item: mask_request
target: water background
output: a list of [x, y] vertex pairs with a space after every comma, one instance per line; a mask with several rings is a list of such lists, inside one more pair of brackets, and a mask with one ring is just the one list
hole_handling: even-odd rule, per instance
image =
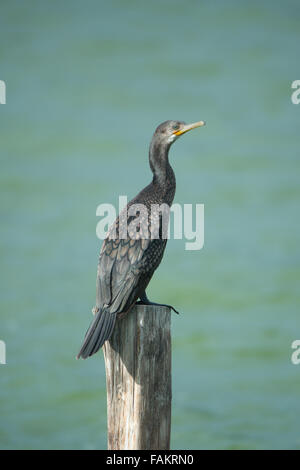
[[7, 83], [7, 105], [0, 105], [1, 265], [0, 338], [7, 344], [7, 365], [0, 365], [0, 449], [104, 449], [106, 445], [106, 398], [104, 365], [101, 353], [86, 361], [74, 360], [90, 318], [95, 298], [95, 277], [100, 242], [95, 236], [97, 205], [103, 202], [117, 204], [119, 193], [132, 197], [152, 179], [147, 159], [149, 141], [156, 126], [167, 118], [192, 122], [204, 118], [208, 125], [182, 137], [172, 148], [170, 156], [177, 178], [176, 203], [205, 203], [205, 248], [200, 251], [184, 251], [185, 240], [170, 241], [162, 264], [152, 281], [148, 293], [153, 300], [174, 304], [183, 314], [172, 317], [173, 381], [172, 449], [300, 449], [299, 409], [300, 366], [291, 365], [291, 342], [300, 338], [299, 309], [299, 132], [300, 106], [291, 104], [291, 82], [299, 78], [300, 5], [298, 1], [178, 1], [32, 1], [14, 1], [0, 3], [0, 79]]

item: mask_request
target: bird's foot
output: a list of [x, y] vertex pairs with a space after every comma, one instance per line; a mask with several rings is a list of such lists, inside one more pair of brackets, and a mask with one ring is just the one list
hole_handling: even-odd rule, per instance
[[152, 302], [151, 301], [147, 299], [146, 301], [145, 299], [136, 302], [137, 305], [149, 305], [162, 306], [167, 307], [174, 311], [177, 315], [178, 314], [180, 313], [172, 306], [167, 304], [163, 304]]

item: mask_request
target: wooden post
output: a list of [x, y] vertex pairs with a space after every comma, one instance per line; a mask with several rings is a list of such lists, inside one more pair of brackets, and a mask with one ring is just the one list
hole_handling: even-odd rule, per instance
[[161, 450], [170, 449], [171, 404], [171, 339], [170, 328], [171, 318], [170, 309], [166, 307], [137, 305], [126, 315], [118, 320], [111, 338], [103, 346], [105, 361], [107, 389], [108, 450]]

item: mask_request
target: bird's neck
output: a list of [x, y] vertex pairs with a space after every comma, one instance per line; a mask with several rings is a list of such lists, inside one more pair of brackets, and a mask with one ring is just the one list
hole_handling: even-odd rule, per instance
[[157, 187], [158, 187], [162, 194], [173, 192], [172, 201], [174, 196], [176, 184], [175, 174], [169, 162], [168, 156], [170, 145], [156, 144], [152, 142], [150, 146], [149, 157], [150, 167], [153, 173], [153, 179], [152, 184]]

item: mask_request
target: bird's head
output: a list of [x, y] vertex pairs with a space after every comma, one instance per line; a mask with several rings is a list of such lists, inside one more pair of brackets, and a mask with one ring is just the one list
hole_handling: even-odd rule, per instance
[[158, 144], [165, 145], [170, 145], [180, 136], [191, 130], [205, 125], [205, 121], [200, 121], [189, 124], [184, 123], [186, 122], [180, 121], [168, 120], [159, 125], [156, 129], [153, 137]]

